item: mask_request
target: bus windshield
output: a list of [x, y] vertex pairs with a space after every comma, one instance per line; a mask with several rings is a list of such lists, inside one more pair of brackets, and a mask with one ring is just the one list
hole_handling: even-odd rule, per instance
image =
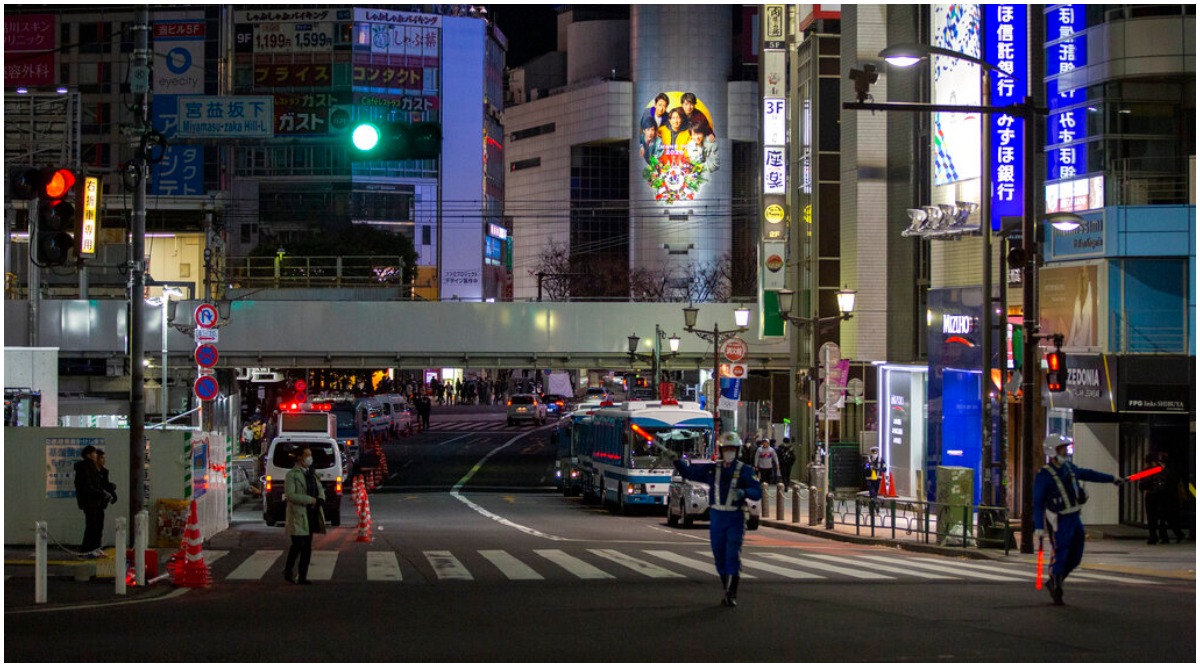
[[[712, 437], [712, 430], [708, 428], [686, 427], [639, 427], [639, 429], [655, 437], [664, 445], [675, 451], [680, 456], [690, 458], [707, 457]], [[631, 468], [644, 469], [671, 467], [670, 463], [661, 456], [661, 452], [654, 443], [632, 432], [629, 452]]]

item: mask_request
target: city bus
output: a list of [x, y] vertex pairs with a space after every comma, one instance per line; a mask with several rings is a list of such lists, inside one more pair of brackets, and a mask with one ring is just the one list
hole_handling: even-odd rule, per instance
[[700, 409], [697, 403], [680, 403], [672, 400], [660, 402], [628, 402], [618, 406], [603, 406], [595, 412], [587, 428], [577, 429], [582, 437], [579, 446], [579, 463], [582, 492], [586, 500], [599, 501], [623, 514], [633, 505], [665, 506], [674, 468], [654, 443], [655, 439], [682, 455], [696, 456], [711, 452], [714, 440], [714, 422], [711, 413]]
[[580, 457], [581, 443], [586, 436], [585, 431], [590, 425], [592, 416], [600, 403], [588, 403], [580, 406], [560, 419], [556, 427], [554, 435], [556, 450], [555, 476], [557, 485], [566, 497], [578, 496], [581, 490]]

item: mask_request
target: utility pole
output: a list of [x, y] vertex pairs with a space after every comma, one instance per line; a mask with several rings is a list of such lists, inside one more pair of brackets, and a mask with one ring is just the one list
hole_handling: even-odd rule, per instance
[[130, 28], [135, 32], [131, 66], [131, 91], [134, 98], [135, 126], [134, 130], [136, 182], [134, 190], [131, 229], [131, 250], [129, 268], [129, 316], [130, 366], [131, 378], [129, 420], [130, 436], [130, 515], [135, 516], [145, 508], [145, 440], [144, 351], [144, 320], [146, 200], [148, 170], [147, 161], [148, 146], [146, 140], [150, 128], [147, 122], [150, 99], [149, 9], [144, 5], [138, 11], [136, 24]]

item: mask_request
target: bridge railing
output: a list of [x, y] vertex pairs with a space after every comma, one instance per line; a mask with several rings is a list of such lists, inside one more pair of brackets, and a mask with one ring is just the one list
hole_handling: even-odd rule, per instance
[[250, 288], [314, 288], [369, 287], [394, 288], [403, 283], [403, 259], [398, 256], [291, 256], [275, 257], [253, 256], [229, 256], [225, 262], [229, 283], [237, 287]]

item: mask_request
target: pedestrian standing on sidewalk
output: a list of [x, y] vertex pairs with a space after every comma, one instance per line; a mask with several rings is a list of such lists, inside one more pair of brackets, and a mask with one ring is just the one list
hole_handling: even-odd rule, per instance
[[688, 459], [680, 459], [677, 453], [656, 440], [655, 443], [685, 479], [707, 483], [709, 487], [710, 529], [710, 541], [715, 563], [724, 591], [723, 606], [737, 607], [737, 592], [740, 575], [740, 554], [746, 528], [743, 509], [746, 499], [762, 500], [761, 486], [751, 467], [736, 459], [743, 443], [736, 433], [726, 432], [717, 440], [721, 458], [714, 464], [693, 467]]
[[417, 397], [415, 405], [420, 421], [422, 430], [428, 430], [430, 421], [431, 409], [432, 402], [427, 395], [422, 394]]
[[244, 455], [252, 454], [256, 449], [254, 446], [254, 430], [251, 422], [247, 421], [242, 430], [240, 440], [239, 454]]
[[[311, 450], [307, 447], [301, 447], [293, 453], [295, 464], [285, 477], [285, 496], [286, 500], [285, 531], [290, 537], [291, 542], [284, 570], [284, 579], [290, 583], [311, 584], [307, 577], [312, 551], [313, 532], [324, 532], [324, 522], [322, 507], [325, 497], [322, 485], [318, 482], [312, 469], [313, 460]], [[293, 573], [298, 560], [298, 580]]]
[[1123, 478], [1075, 466], [1068, 458], [1068, 449], [1074, 441], [1066, 436], [1055, 434], [1044, 439], [1043, 450], [1049, 461], [1036, 475], [1033, 491], [1033, 517], [1036, 539], [1040, 541], [1046, 537], [1047, 513], [1052, 522], [1049, 534], [1053, 555], [1050, 574], [1046, 586], [1056, 606], [1063, 605], [1063, 584], [1065, 579], [1082, 561], [1085, 539], [1084, 527], [1080, 518], [1081, 507], [1087, 500], [1087, 495], [1079, 480], [1117, 484], [1124, 482]]
[[877, 500], [881, 483], [887, 471], [887, 467], [886, 463], [881, 456], [879, 446], [874, 446], [870, 448], [870, 455], [868, 459], [864, 464], [864, 474], [866, 478], [868, 492], [873, 506]]
[[785, 486], [785, 488], [790, 487], [791, 481], [790, 473], [796, 459], [795, 453], [790, 443], [790, 438], [785, 437], [777, 453], [779, 457], [782, 477], [782, 482]]
[[755, 467], [762, 484], [776, 484], [779, 478], [780, 468], [779, 458], [775, 450], [771, 447], [768, 439], [764, 438], [759, 440], [759, 445], [755, 453]]
[[98, 558], [104, 555], [100, 548], [103, 535], [105, 509], [109, 502], [109, 494], [105, 487], [104, 478], [100, 470], [98, 449], [91, 444], [83, 448], [80, 461], [76, 462], [74, 467], [75, 473], [74, 483], [76, 494], [77, 506], [84, 512], [85, 528], [80, 550], [82, 558]]
[[[1171, 500], [1166, 497], [1168, 490], [1165, 469], [1164, 471], [1138, 481], [1138, 489], [1142, 491], [1147, 519], [1147, 525], [1149, 533], [1147, 544], [1152, 545], [1160, 543], [1169, 544], [1167, 513], [1167, 503]], [[1147, 468], [1160, 464], [1158, 458], [1153, 454], [1147, 454], [1143, 460]], [[1172, 488], [1169, 493], [1176, 493]]]

